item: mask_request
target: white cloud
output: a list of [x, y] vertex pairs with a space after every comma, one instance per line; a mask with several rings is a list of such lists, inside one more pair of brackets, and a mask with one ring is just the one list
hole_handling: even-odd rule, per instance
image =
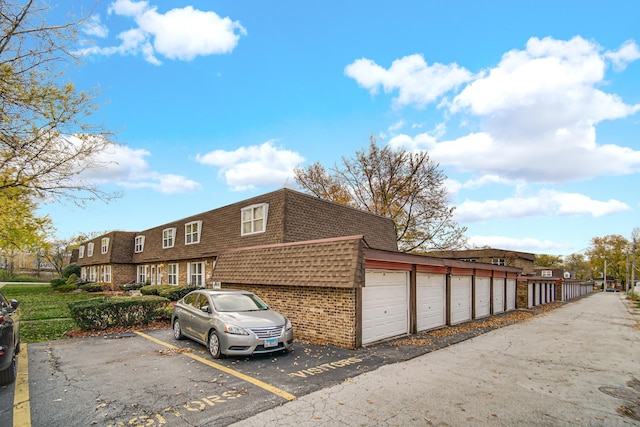
[[202, 187], [199, 183], [178, 175], [170, 174], [161, 174], [151, 170], [145, 158], [151, 155], [149, 151], [142, 149], [134, 149], [121, 145], [113, 145], [110, 149], [96, 156], [96, 160], [102, 167], [85, 170], [78, 178], [100, 185], [111, 183], [130, 189], [143, 188], [151, 188], [164, 194], [173, 194], [197, 191]]
[[620, 71], [624, 70], [629, 63], [634, 61], [640, 59], [640, 50], [637, 44], [631, 40], [627, 40], [618, 51], [608, 52], [604, 55], [613, 62], [614, 69]]
[[567, 41], [561, 41], [550, 38], [529, 40], [525, 50], [513, 50], [505, 54], [499, 64], [464, 87], [448, 106], [451, 113], [460, 114], [464, 122], [472, 118], [478, 118], [477, 130], [455, 139], [442, 140], [441, 135], [433, 132], [415, 135], [397, 135], [388, 142], [391, 146], [428, 150], [433, 159], [443, 165], [454, 166], [462, 171], [503, 176], [510, 180], [525, 180], [531, 182], [560, 182], [575, 181], [601, 174], [632, 174], [640, 171], [640, 151], [613, 144], [598, 144], [596, 138], [596, 125], [605, 120], [623, 119], [640, 111], [640, 104], [628, 105], [617, 95], [602, 92], [608, 60], [618, 66], [640, 58], [640, 51], [634, 41], [627, 41], [618, 51], [602, 53], [602, 47], [579, 36]]
[[150, 6], [147, 1], [117, 0], [109, 6], [109, 13], [133, 19], [138, 27], [121, 32], [117, 37], [122, 41], [118, 46], [102, 47], [93, 46], [82, 49], [78, 52], [85, 55], [96, 54], [105, 55], [122, 54], [140, 54], [149, 62], [155, 65], [161, 65], [158, 55], [175, 60], [190, 61], [200, 56], [229, 53], [237, 46], [240, 36], [245, 35], [247, 30], [237, 21], [233, 21], [228, 17], [221, 17], [212, 11], [201, 11], [189, 6], [171, 9], [165, 13], [159, 13], [156, 6]]
[[268, 141], [259, 146], [241, 147], [233, 151], [215, 150], [203, 155], [198, 154], [196, 158], [200, 163], [217, 167], [229, 186], [238, 191], [263, 186], [283, 185], [293, 178], [293, 169], [305, 160], [296, 152], [274, 147], [272, 141]]
[[82, 24], [81, 29], [85, 34], [96, 37], [103, 38], [108, 36], [108, 28], [101, 23], [100, 15], [91, 15], [89, 19]]
[[344, 71], [347, 76], [353, 78], [361, 86], [369, 90], [371, 94], [376, 95], [381, 86], [386, 94], [398, 90], [399, 94], [394, 100], [394, 104], [399, 107], [408, 105], [412, 105], [421, 108], [462, 84], [470, 80], [472, 76], [470, 72], [456, 64], [446, 65], [436, 63], [429, 66], [422, 55], [413, 54], [394, 61], [388, 70], [378, 65], [374, 61], [364, 58], [359, 59], [348, 65]]
[[143, 180], [137, 181], [121, 181], [117, 183], [123, 187], [132, 189], [145, 188], [150, 188], [164, 194], [174, 194], [199, 191], [203, 186], [197, 182], [178, 175], [151, 173]]
[[595, 200], [583, 194], [559, 192], [554, 190], [543, 190], [532, 196], [518, 196], [501, 200], [487, 200], [479, 202], [467, 200], [456, 207], [455, 214], [455, 220], [461, 223], [467, 223], [490, 219], [497, 219], [518, 218], [551, 215], [590, 215], [594, 217], [600, 217], [632, 209], [626, 203], [613, 199], [605, 201]]

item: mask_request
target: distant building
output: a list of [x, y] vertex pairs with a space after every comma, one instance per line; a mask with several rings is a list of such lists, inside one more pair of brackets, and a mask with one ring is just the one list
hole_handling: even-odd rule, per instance
[[482, 249], [456, 250], [439, 251], [431, 252], [426, 255], [439, 258], [455, 259], [463, 261], [483, 263], [502, 266], [514, 267], [522, 269], [522, 274], [527, 275], [534, 274], [534, 267], [535, 255], [531, 253], [519, 252], [515, 251], [491, 248], [486, 248]]

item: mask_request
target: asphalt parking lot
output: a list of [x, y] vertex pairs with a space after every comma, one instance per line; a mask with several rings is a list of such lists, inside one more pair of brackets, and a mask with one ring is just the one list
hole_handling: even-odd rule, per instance
[[328, 346], [296, 343], [294, 352], [236, 358], [212, 359], [204, 347], [189, 340], [175, 341], [170, 329], [135, 332], [97, 337], [72, 339], [28, 345], [19, 360], [19, 377], [15, 386], [0, 388], [0, 415], [3, 420], [13, 420], [10, 425], [57, 426], [137, 426], [228, 425], [314, 392], [340, 383], [386, 364], [404, 361], [467, 339], [503, 325], [499, 321], [509, 323], [530, 312], [517, 311], [484, 321], [471, 322], [463, 327], [450, 328], [383, 343], [357, 350], [347, 350]]

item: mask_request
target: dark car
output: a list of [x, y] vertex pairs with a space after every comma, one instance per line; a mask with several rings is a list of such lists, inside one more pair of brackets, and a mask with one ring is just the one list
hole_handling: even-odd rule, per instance
[[17, 369], [16, 356], [20, 350], [19, 318], [18, 301], [14, 300], [8, 301], [0, 291], [0, 385], [4, 385], [12, 383], [16, 379]]
[[173, 309], [172, 322], [175, 339], [189, 338], [206, 346], [213, 358], [219, 358], [223, 355], [234, 355], [238, 356], [291, 350], [293, 346], [293, 329], [290, 321], [283, 315], [273, 310], [257, 296], [251, 292], [235, 290], [203, 290], [193, 291], [177, 302]]

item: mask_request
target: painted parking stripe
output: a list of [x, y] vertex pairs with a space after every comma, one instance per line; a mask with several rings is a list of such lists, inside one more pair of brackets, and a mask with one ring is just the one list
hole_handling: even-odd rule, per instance
[[13, 418], [13, 427], [31, 427], [30, 410], [30, 400], [28, 374], [28, 359], [27, 344], [22, 342], [20, 352], [18, 355], [18, 374], [15, 382], [14, 395]]
[[[290, 401], [297, 399], [294, 395], [254, 378], [199, 356], [191, 353], [182, 353], [186, 356], [226, 373], [250, 383]], [[180, 348], [173, 345], [157, 339], [142, 332], [136, 331], [135, 333], [144, 338], [171, 349], [178, 350]]]

